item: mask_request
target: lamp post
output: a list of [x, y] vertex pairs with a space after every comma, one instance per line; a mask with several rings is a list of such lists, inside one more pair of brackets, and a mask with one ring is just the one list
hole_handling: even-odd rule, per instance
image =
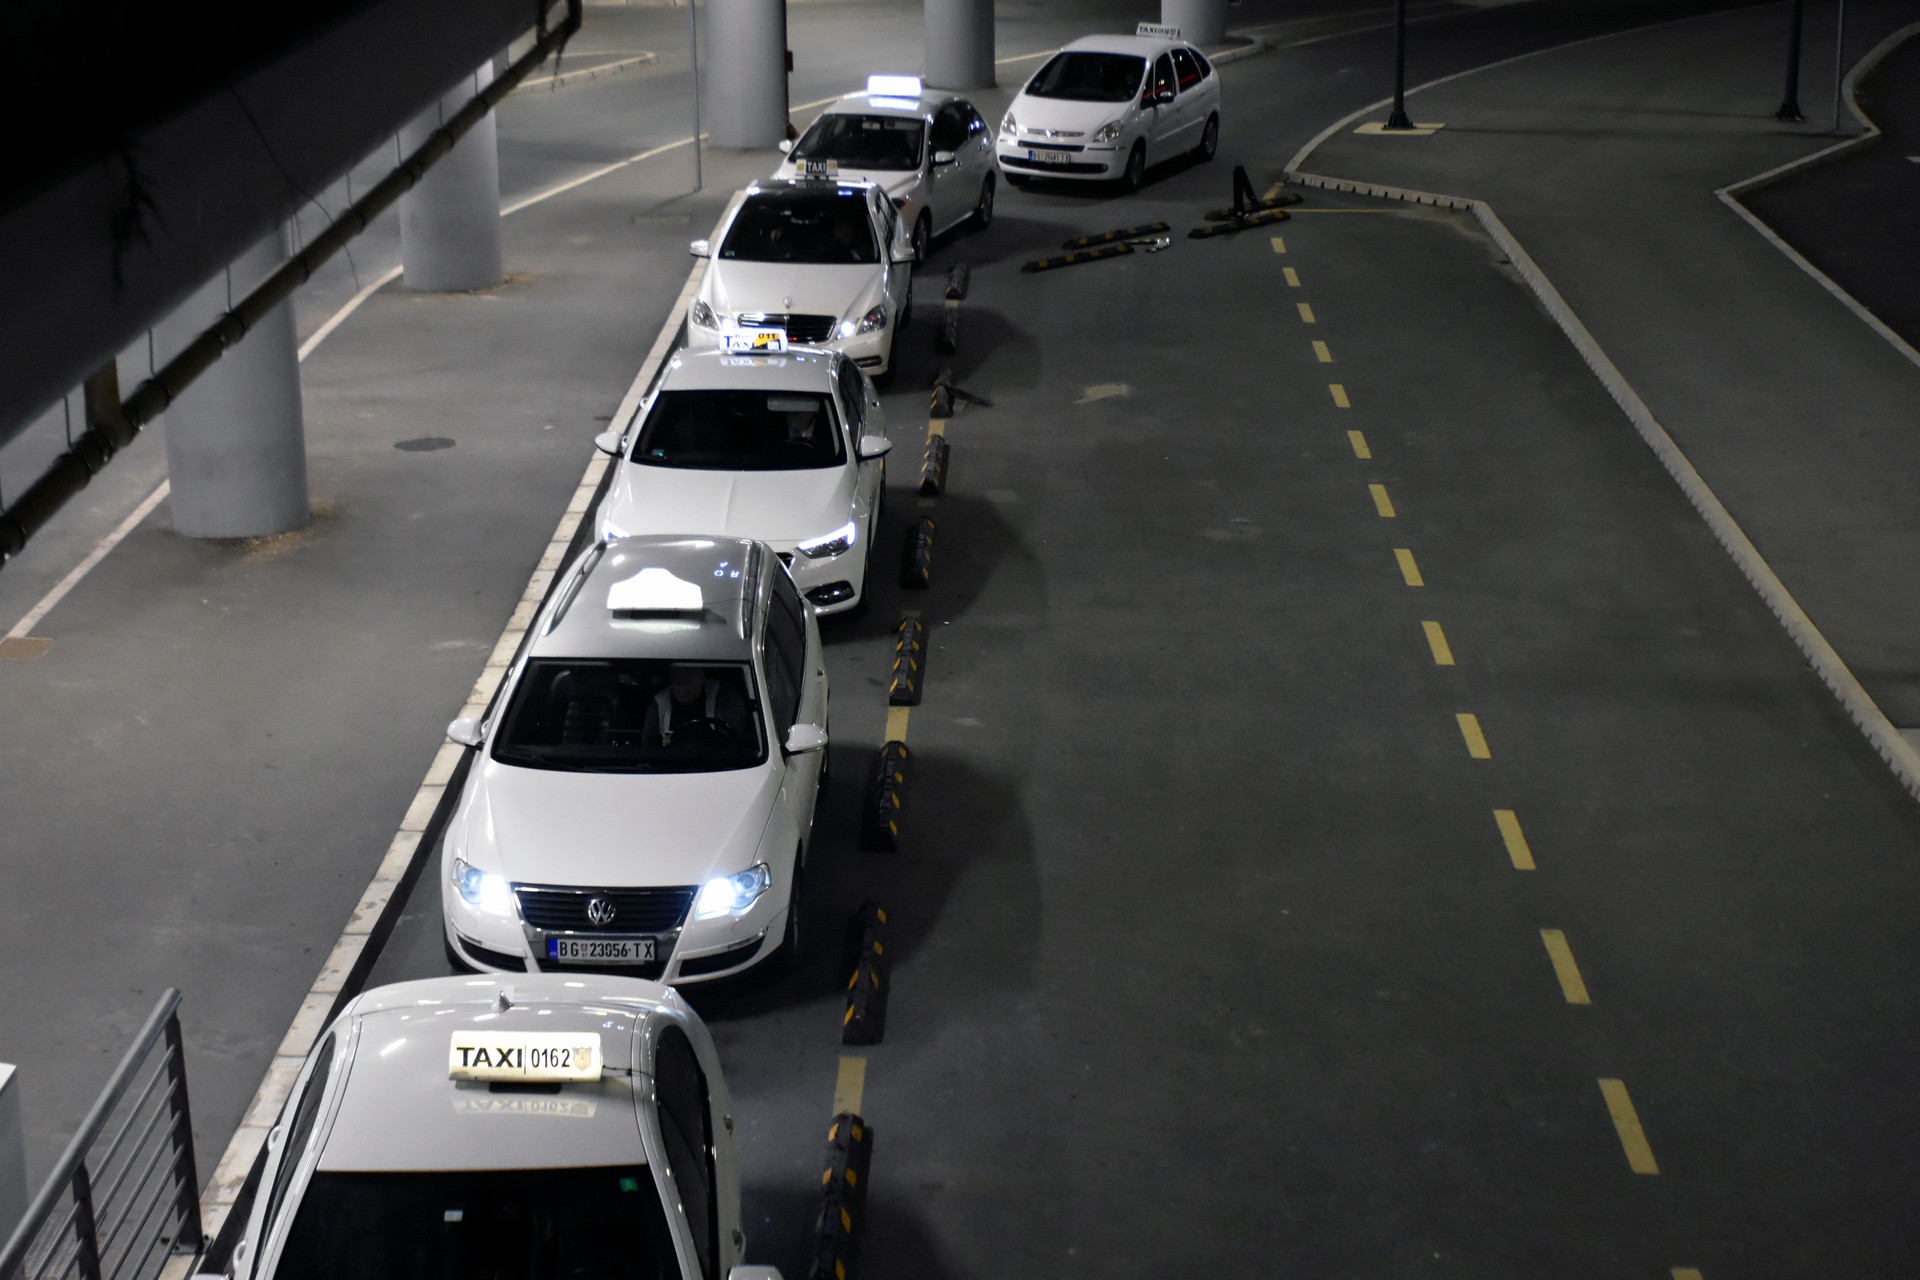
[[1393, 106], [1385, 128], [1395, 130], [1410, 130], [1414, 127], [1404, 109], [1405, 78], [1406, 0], [1396, 0], [1395, 75], [1395, 85]]
[[1801, 58], [1801, 39], [1805, 0], [1794, 0], [1791, 15], [1785, 87], [1783, 101], [1775, 114], [1778, 121], [1801, 122], [1804, 118], [1798, 100], [1799, 69]]

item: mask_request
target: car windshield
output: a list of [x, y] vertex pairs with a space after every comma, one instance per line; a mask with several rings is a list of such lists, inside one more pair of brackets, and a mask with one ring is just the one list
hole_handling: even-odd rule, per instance
[[747, 198], [729, 227], [718, 256], [723, 260], [807, 264], [871, 264], [879, 262], [878, 250], [862, 189], [816, 193], [761, 193]]
[[1130, 100], [1140, 89], [1146, 66], [1144, 57], [1126, 54], [1070, 51], [1058, 54], [1035, 75], [1023, 91], [1029, 97], [1102, 102], [1121, 102]]
[[666, 1280], [680, 1275], [669, 1230], [650, 1169], [644, 1166], [445, 1172], [315, 1172], [301, 1201], [274, 1273], [275, 1280], [379, 1280], [401, 1276], [454, 1280]]
[[826, 393], [727, 390], [662, 391], [653, 402], [630, 456], [635, 463], [651, 466], [713, 470], [752, 471], [815, 469], [840, 465], [846, 460], [841, 434]]
[[[492, 746], [492, 758], [500, 763], [552, 770], [584, 772], [714, 772], [753, 767], [767, 759], [762, 724], [750, 670], [745, 663], [691, 663], [641, 659], [578, 659], [538, 657], [527, 660]], [[651, 613], [612, 614], [615, 627], [666, 629], [696, 625], [685, 619]]]
[[834, 113], [820, 116], [791, 149], [790, 157], [796, 161], [834, 161], [847, 168], [863, 170], [906, 171], [919, 168], [924, 127], [922, 120], [897, 116], [872, 116]]

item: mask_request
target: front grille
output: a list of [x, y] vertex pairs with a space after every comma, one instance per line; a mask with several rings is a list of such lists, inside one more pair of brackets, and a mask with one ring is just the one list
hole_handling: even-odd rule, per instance
[[1039, 149], [1078, 153], [1085, 151], [1085, 146], [1081, 144], [1058, 143], [1050, 141], [1029, 140], [1019, 144]]
[[[515, 885], [514, 890], [523, 918], [530, 927], [547, 932], [597, 932], [615, 934], [657, 934], [677, 929], [686, 916], [698, 888], [694, 886], [658, 888], [580, 889], [551, 886]], [[589, 922], [587, 909], [589, 901], [597, 897], [609, 900], [615, 909], [612, 919], [603, 925]]]
[[832, 337], [838, 318], [829, 315], [742, 312], [737, 316], [738, 322], [742, 327], [770, 327], [784, 329], [789, 342], [805, 344], [824, 341]]

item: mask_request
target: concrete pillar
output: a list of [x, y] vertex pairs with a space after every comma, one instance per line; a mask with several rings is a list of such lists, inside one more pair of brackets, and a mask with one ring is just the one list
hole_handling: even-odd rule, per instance
[[785, 138], [789, 118], [787, 94], [785, 0], [710, 0], [702, 6], [705, 20], [705, 60], [700, 80], [707, 93], [702, 109], [712, 146], [735, 148], [769, 148]]
[[[489, 111], [399, 202], [404, 280], [407, 288], [418, 291], [464, 291], [493, 287], [504, 279], [495, 113]], [[450, 117], [493, 81], [494, 71], [490, 60], [400, 131], [402, 154], [410, 154]]]
[[17, 1070], [13, 1065], [0, 1063], [0, 1244], [5, 1242], [23, 1219], [31, 1199], [27, 1183]]
[[995, 55], [993, 0], [925, 0], [925, 82], [931, 86], [953, 89], [970, 88], [990, 88], [995, 86]]
[[1217, 45], [1223, 42], [1228, 5], [1227, 0], [1161, 0], [1161, 24], [1179, 28], [1185, 41], [1190, 44], [1201, 46]]
[[[183, 392], [164, 414], [172, 517], [176, 530], [193, 537], [248, 537], [275, 534], [305, 525], [310, 517], [298, 365], [292, 304], [282, 303]], [[157, 339], [169, 359], [261, 281], [285, 260], [287, 248], [284, 227], [263, 239], [191, 296], [159, 328]]]

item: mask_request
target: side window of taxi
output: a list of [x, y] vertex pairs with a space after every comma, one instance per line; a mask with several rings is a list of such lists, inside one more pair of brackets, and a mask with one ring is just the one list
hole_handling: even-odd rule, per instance
[[849, 425], [856, 438], [864, 426], [866, 407], [863, 379], [851, 360], [841, 359], [838, 364], [838, 380], [841, 398]]
[[954, 151], [962, 146], [966, 138], [967, 126], [958, 104], [950, 103], [939, 110], [935, 117], [932, 131], [933, 147], [934, 151]]
[[1171, 54], [1178, 80], [1179, 92], [1183, 94], [1198, 85], [1203, 77], [1202, 71], [1189, 51], [1184, 48], [1175, 48]]
[[1153, 91], [1155, 95], [1165, 92], [1172, 92], [1176, 90], [1176, 84], [1171, 57], [1164, 53], [1159, 56], [1154, 65], [1153, 78]]
[[270, 1229], [276, 1219], [314, 1127], [330, 1074], [335, 1038], [330, 1033], [317, 1052], [314, 1069], [297, 1103], [288, 1113], [281, 1136], [281, 1162], [276, 1172], [265, 1219]]
[[770, 707], [779, 741], [784, 742], [797, 717], [804, 674], [805, 640], [804, 606], [790, 578], [783, 573], [775, 575], [766, 628], [767, 645], [766, 662]]
[[654, 1071], [662, 1135], [668, 1162], [693, 1238], [701, 1274], [709, 1280], [716, 1280], [719, 1229], [715, 1188], [714, 1145], [706, 1079], [689, 1040], [678, 1027], [670, 1027], [662, 1034], [657, 1048]]
[[969, 104], [962, 109], [966, 120], [969, 137], [983, 137], [989, 132], [987, 124], [978, 111]]

